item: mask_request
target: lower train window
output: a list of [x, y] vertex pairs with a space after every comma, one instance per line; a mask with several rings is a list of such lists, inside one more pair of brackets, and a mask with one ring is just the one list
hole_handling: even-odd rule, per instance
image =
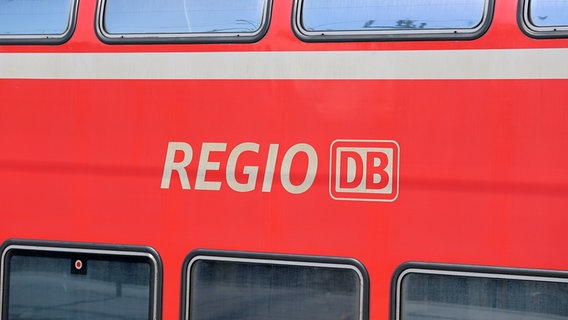
[[74, 26], [76, 7], [76, 0], [52, 0], [48, 1], [42, 0], [0, 0], [0, 43], [18, 42], [19, 43], [32, 43], [43, 42], [60, 43], [66, 41], [71, 35]]
[[17, 319], [86, 319], [90, 320], [103, 319], [159, 319], [161, 265], [158, 255], [152, 250], [145, 247], [117, 247], [103, 246], [12, 241], [4, 245], [1, 264], [2, 280], [2, 319], [10, 320]]
[[434, 319], [463, 320], [491, 319], [495, 320], [516, 319], [568, 319], [568, 273], [531, 270], [422, 264], [406, 264], [399, 269], [393, 280], [394, 307], [391, 319], [402, 320]]
[[365, 269], [357, 261], [350, 259], [240, 253], [236, 253], [200, 250], [192, 253], [186, 260], [184, 267], [184, 276], [183, 319], [199, 320], [208, 319], [230, 319], [234, 320], [255, 319], [271, 320], [280, 319], [310, 320], [325, 319], [363, 320], [368, 318], [368, 279]]

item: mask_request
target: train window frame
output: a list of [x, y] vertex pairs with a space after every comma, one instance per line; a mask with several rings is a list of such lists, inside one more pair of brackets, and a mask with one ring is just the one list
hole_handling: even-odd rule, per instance
[[149, 273], [148, 316], [149, 320], [161, 320], [163, 268], [160, 256], [153, 248], [145, 246], [98, 244], [90, 243], [45, 241], [10, 239], [3, 244], [1, 249], [0, 272], [2, 283], [0, 287], [0, 314], [2, 319], [9, 319], [10, 278], [10, 259], [15, 256], [49, 258], [76, 260], [69, 273], [82, 274], [88, 270], [87, 261], [92, 260], [127, 263], [148, 263], [150, 269]]
[[266, 34], [269, 28], [272, 16], [272, 12], [273, 0], [263, 0], [264, 6], [259, 27], [255, 32], [197, 32], [193, 33], [189, 32], [173, 33], [110, 33], [105, 30], [105, 6], [108, 0], [97, 0], [97, 6], [95, 16], [95, 31], [100, 41], [107, 44], [204, 44], [227, 43], [254, 43], [260, 41]]
[[401, 29], [364, 31], [365, 30], [327, 31], [310, 31], [303, 27], [302, 20], [302, 7], [305, 0], [294, 0], [292, 14], [292, 24], [293, 30], [297, 38], [305, 42], [332, 42], [383, 41], [420, 41], [443, 40], [474, 40], [479, 38], [486, 33], [490, 27], [492, 22], [495, 4], [495, 0], [484, 0], [484, 9], [481, 20], [477, 26], [473, 28], [423, 29], [425, 30], [399, 28]]
[[212, 261], [219, 262], [234, 263], [234, 267], [240, 264], [289, 266], [296, 267], [340, 269], [350, 270], [356, 273], [359, 281], [358, 294], [359, 299], [357, 307], [359, 316], [357, 320], [369, 320], [369, 276], [364, 266], [357, 260], [352, 258], [299, 255], [234, 251], [214, 250], [198, 249], [191, 252], [184, 261], [182, 271], [181, 319], [187, 320], [191, 319], [191, 305], [193, 289], [191, 279], [194, 264], [199, 261]]
[[19, 45], [60, 45], [70, 40], [76, 29], [79, 1], [80, 0], [70, 0], [69, 15], [67, 19], [67, 28], [60, 34], [44, 33], [46, 34], [0, 34], [0, 44], [4, 44], [8, 45], [12, 44]]
[[[568, 272], [556, 270], [530, 269], [488, 266], [450, 264], [417, 262], [407, 262], [397, 268], [392, 278], [391, 285], [391, 303], [390, 320], [403, 320], [402, 315], [401, 307], [403, 303], [402, 292], [402, 283], [405, 277], [410, 274], [422, 274], [431, 275], [452, 276], [462, 278], [472, 278], [490, 280], [508, 280], [521, 282], [521, 281], [537, 283], [539, 282], [568, 284]], [[522, 313], [524, 311], [510, 311]], [[499, 308], [494, 309], [501, 310]]]
[[531, 18], [530, 7], [531, 1], [535, 0], [521, 0], [518, 2], [517, 19], [519, 27], [525, 35], [532, 38], [539, 39], [567, 38], [568, 38], [568, 19], [565, 25], [561, 25], [555, 26], [556, 25], [547, 26], [539, 26], [533, 23]]

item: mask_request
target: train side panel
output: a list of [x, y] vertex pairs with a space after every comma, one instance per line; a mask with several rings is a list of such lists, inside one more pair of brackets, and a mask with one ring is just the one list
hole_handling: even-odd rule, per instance
[[[497, 2], [492, 26], [485, 36], [473, 41], [426, 41], [334, 43], [305, 43], [295, 38], [290, 26], [292, 1], [274, 1], [271, 26], [265, 38], [254, 44], [106, 45], [99, 42], [92, 27], [96, 1], [81, 1], [76, 33], [70, 41], [60, 46], [0, 46], [0, 120], [1, 242], [12, 238], [149, 246], [158, 252], [163, 262], [163, 319], [179, 318], [182, 265], [187, 255], [195, 249], [207, 249], [354, 258], [364, 266], [370, 276], [370, 319], [388, 319], [391, 300], [391, 280], [398, 265], [411, 261], [555, 270], [567, 270], [568, 258], [562, 254], [568, 243], [563, 231], [568, 224], [568, 151], [566, 145], [568, 112], [564, 102], [568, 76], [565, 62], [547, 59], [565, 55], [566, 39], [533, 40], [517, 29], [515, 1]], [[31, 74], [14, 77], [12, 61], [41, 61], [38, 66], [21, 65]], [[221, 55], [209, 69], [202, 66], [203, 54]]]

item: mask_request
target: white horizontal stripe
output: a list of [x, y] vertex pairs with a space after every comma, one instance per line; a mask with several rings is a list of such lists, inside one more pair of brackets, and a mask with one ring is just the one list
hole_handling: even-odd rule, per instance
[[381, 51], [237, 52], [171, 53], [0, 53], [0, 78], [47, 79], [568, 79], [568, 49], [518, 49], [500, 50], [442, 50], [420, 51]]

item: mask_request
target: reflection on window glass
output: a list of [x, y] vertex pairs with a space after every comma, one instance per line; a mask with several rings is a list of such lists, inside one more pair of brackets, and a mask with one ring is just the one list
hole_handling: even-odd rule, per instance
[[266, 4], [264, 0], [106, 0], [104, 11], [104, 30], [110, 34], [169, 34], [192, 33], [255, 33], [261, 28]]
[[471, 29], [477, 27], [482, 21], [485, 8], [485, 0], [303, 0], [301, 10], [301, 23], [304, 30], [311, 31], [358, 31], [440, 29]]
[[253, 319], [274, 320], [278, 319], [313, 320], [325, 320], [334, 319], [357, 320], [362, 319], [362, 280], [360, 274], [354, 268], [333, 266], [333, 267], [306, 264], [292, 265], [263, 262], [198, 260], [191, 265], [190, 284], [189, 320], [222, 319], [243, 320]]
[[152, 264], [143, 257], [119, 257], [84, 254], [78, 255], [56, 252], [32, 252], [26, 250], [13, 252], [8, 255], [6, 282], [4, 286], [7, 303], [3, 319], [59, 319], [71, 320], [82, 319], [96, 320], [111, 319], [122, 319], [129, 320], [152, 319], [151, 310]]
[[69, 30], [72, 13], [73, 0], [0, 0], [0, 35], [62, 35]]
[[500, 320], [519, 319], [568, 319], [568, 284], [565, 279], [556, 282], [549, 278], [535, 277], [514, 277], [505, 275], [486, 277], [481, 274], [474, 276], [462, 273], [448, 274], [408, 273], [402, 280], [401, 293], [401, 320], [436, 319], [440, 318], [449, 319], [473, 320], [484, 319]]
[[531, 0], [529, 3], [529, 10], [530, 20], [532, 24], [538, 27], [568, 26], [568, 1], [564, 0]]

